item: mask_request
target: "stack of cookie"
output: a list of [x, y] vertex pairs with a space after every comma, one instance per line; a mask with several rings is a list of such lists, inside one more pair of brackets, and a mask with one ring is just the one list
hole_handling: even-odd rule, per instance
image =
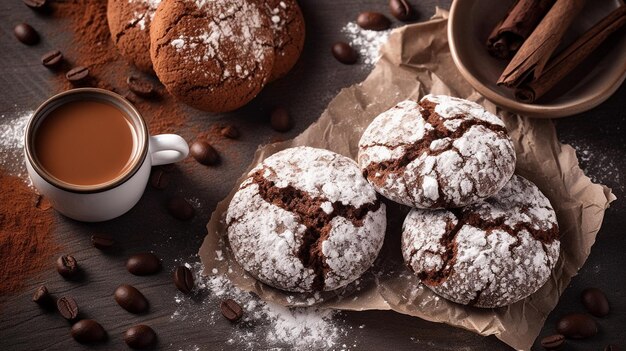
[[155, 73], [170, 93], [178, 99], [196, 108], [216, 113], [231, 111], [243, 106], [255, 97], [267, 83], [286, 75], [297, 61], [304, 45], [305, 31], [304, 19], [296, 0], [112, 0], [108, 0], [108, 21], [112, 37], [121, 54], [142, 71]]
[[505, 306], [516, 302], [535, 292], [547, 281], [559, 257], [560, 245], [556, 215], [549, 201], [533, 183], [514, 174], [516, 159], [514, 147], [502, 121], [479, 105], [465, 100], [444, 96], [427, 95], [419, 102], [405, 101], [378, 116], [367, 129], [360, 140], [358, 162], [364, 175], [380, 194], [394, 201], [413, 207], [403, 225], [402, 248], [404, 260], [426, 286], [444, 298], [462, 304], [488, 308]]

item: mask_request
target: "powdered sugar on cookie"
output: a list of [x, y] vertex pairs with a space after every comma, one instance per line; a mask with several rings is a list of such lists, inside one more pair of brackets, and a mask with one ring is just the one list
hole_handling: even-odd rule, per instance
[[556, 216], [548, 200], [534, 184], [519, 176], [514, 176], [501, 191], [488, 199], [462, 209], [453, 211], [445, 210], [432, 211], [416, 209], [410, 213], [404, 223], [402, 245], [404, 259], [425, 284], [438, 294], [454, 302], [481, 307], [499, 307], [514, 303], [537, 291], [547, 280], [558, 259], [560, 246]]
[[143, 7], [142, 11], [135, 11], [131, 20], [130, 23], [133, 26], [138, 26], [142, 30], [148, 29], [148, 26], [154, 17], [155, 11], [162, 0], [128, 0], [128, 4], [133, 4], [138, 7]]
[[381, 194], [397, 202], [421, 208], [461, 207], [492, 195], [504, 186], [514, 172], [516, 158], [513, 143], [507, 133], [502, 121], [476, 103], [452, 97], [427, 95], [419, 102], [405, 101], [378, 116], [365, 131], [359, 144], [359, 164], [367, 178]]
[[237, 260], [244, 269], [260, 280], [272, 286], [285, 290], [299, 292], [308, 292], [316, 290], [332, 290], [345, 286], [356, 279], [371, 266], [382, 246], [386, 227], [385, 206], [378, 201], [375, 190], [364, 180], [354, 161], [329, 151], [307, 147], [299, 147], [282, 151], [268, 158], [251, 172], [231, 201], [226, 218], [229, 241]]

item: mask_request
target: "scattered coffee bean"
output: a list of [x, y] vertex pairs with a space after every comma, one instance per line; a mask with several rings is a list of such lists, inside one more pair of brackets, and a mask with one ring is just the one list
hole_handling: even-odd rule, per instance
[[101, 342], [106, 340], [107, 336], [106, 332], [103, 327], [99, 323], [94, 320], [90, 319], [83, 319], [74, 324], [71, 329], [71, 335], [77, 342], [85, 344], [92, 343]]
[[190, 269], [185, 266], [178, 266], [175, 270], [173, 276], [175, 286], [182, 292], [188, 295], [192, 290], [194, 286], [194, 278], [193, 274]]
[[204, 165], [214, 165], [218, 163], [220, 158], [217, 152], [208, 142], [201, 140], [196, 140], [190, 147], [190, 153], [194, 158], [198, 162]]
[[123, 308], [129, 312], [136, 314], [141, 313], [147, 311], [149, 306], [148, 301], [142, 293], [137, 289], [131, 285], [123, 284], [116, 289], [114, 293], [114, 297], [117, 303]]
[[79, 268], [76, 260], [73, 256], [69, 255], [63, 255], [58, 258], [56, 262], [56, 266], [58, 273], [62, 276], [67, 279], [71, 279], [77, 276]]
[[222, 315], [231, 322], [235, 322], [239, 320], [243, 315], [243, 309], [238, 303], [231, 299], [226, 300], [222, 301], [220, 306]]
[[96, 248], [100, 250], [107, 250], [114, 246], [115, 242], [113, 238], [107, 235], [103, 234], [94, 234], [96, 235], [92, 235], [91, 239], [92, 245]]
[[412, 7], [407, 0], [389, 0], [389, 8], [392, 15], [399, 20], [404, 21], [409, 21], [413, 19], [415, 13]]
[[144, 325], [137, 325], [128, 329], [124, 334], [124, 340], [126, 344], [130, 347], [134, 349], [141, 349], [152, 348], [156, 343], [157, 339], [157, 335], [151, 327]]
[[89, 72], [88, 68], [81, 66], [79, 66], [72, 69], [66, 73], [66, 79], [72, 83], [76, 84], [84, 82], [88, 77], [89, 76]]
[[47, 5], [47, 1], [45, 0], [22, 0], [25, 5], [33, 9], [38, 10], [43, 8]]
[[604, 351], [619, 351], [620, 349], [617, 345], [609, 344], [611, 345], [607, 345], [604, 349]]
[[38, 43], [40, 39], [39, 35], [35, 29], [27, 23], [22, 23], [17, 25], [14, 29], [14, 34], [17, 39], [21, 42], [26, 45], [34, 45]]
[[563, 317], [557, 322], [556, 329], [559, 333], [569, 338], [580, 339], [591, 337], [597, 334], [598, 330], [596, 323], [590, 316], [582, 313], [572, 313]]
[[191, 204], [189, 204], [183, 197], [177, 196], [170, 199], [167, 205], [167, 208], [170, 214], [175, 218], [182, 221], [187, 221], [194, 217], [195, 211]]
[[74, 320], [78, 317], [79, 311], [78, 305], [74, 299], [70, 297], [62, 297], [57, 300], [57, 308], [62, 317], [70, 321]]
[[48, 52], [41, 57], [41, 61], [44, 66], [48, 68], [54, 68], [58, 66], [62, 62], [63, 58], [61, 51], [57, 50], [53, 50], [49, 52]]
[[547, 350], [556, 350], [560, 349], [563, 345], [565, 341], [565, 337], [563, 335], [559, 334], [555, 334], [553, 335], [547, 336], [541, 339], [540, 344]]
[[606, 317], [609, 313], [609, 303], [607, 298], [605, 294], [600, 289], [594, 288], [588, 288], [583, 291], [581, 295], [582, 302], [585, 308], [593, 315], [597, 317]]
[[129, 76], [127, 79], [127, 84], [129, 89], [135, 94], [142, 97], [147, 98], [151, 97], [155, 95], [155, 90], [153, 85], [149, 82], [138, 77], [134, 76]]
[[235, 139], [239, 138], [240, 134], [238, 130], [233, 126], [232, 125], [228, 125], [221, 129], [221, 135], [227, 138], [231, 139]]
[[169, 184], [170, 180], [170, 177], [167, 172], [166, 172], [160, 167], [158, 167], [153, 169], [150, 179], [150, 183], [153, 188], [161, 190], [165, 189]]
[[275, 130], [279, 132], [285, 132], [289, 131], [292, 127], [292, 121], [288, 112], [287, 109], [281, 106], [279, 106], [274, 108], [271, 112], [270, 117], [270, 121], [271, 127]]
[[362, 28], [368, 30], [372, 30], [379, 31], [386, 30], [390, 28], [391, 24], [390, 20], [383, 14], [378, 12], [364, 12], [358, 15], [357, 24]]
[[35, 291], [32, 298], [32, 301], [40, 305], [41, 306], [49, 306], [52, 300], [51, 296], [46, 286], [42, 285], [42, 286], [38, 287]]
[[357, 53], [348, 43], [344, 42], [336, 42], [332, 47], [332, 53], [335, 58], [340, 62], [344, 64], [349, 65], [356, 63], [358, 59]]
[[154, 274], [159, 272], [161, 268], [161, 262], [159, 258], [155, 255], [151, 253], [145, 252], [147, 253], [140, 253], [132, 255], [127, 261], [126, 266], [127, 270], [132, 274], [141, 276]]

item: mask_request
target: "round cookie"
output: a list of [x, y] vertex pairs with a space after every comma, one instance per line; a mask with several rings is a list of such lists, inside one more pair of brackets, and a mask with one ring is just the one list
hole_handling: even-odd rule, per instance
[[476, 103], [452, 97], [427, 95], [418, 103], [407, 100], [378, 116], [368, 127], [360, 140], [358, 162], [368, 181], [384, 196], [399, 203], [420, 208], [440, 208], [461, 207], [491, 196], [504, 186], [514, 172], [516, 161], [514, 145], [502, 121]]
[[555, 213], [548, 200], [535, 185], [520, 176], [515, 175], [495, 196], [464, 208], [452, 210], [433, 210], [413, 209], [404, 222], [402, 238], [402, 251], [405, 262], [429, 288], [442, 297], [461, 304], [487, 308], [507, 306], [523, 299], [535, 292], [548, 280], [559, 257], [560, 243], [558, 236], [558, 225]]
[[306, 147], [296, 147], [276, 153], [252, 170], [231, 201], [226, 216], [229, 243], [235, 258], [246, 271], [259, 280], [278, 289], [294, 292], [328, 291], [340, 288], [359, 278], [374, 262], [383, 244], [386, 226], [386, 206], [378, 199], [375, 191], [362, 176], [355, 162], [348, 158], [330, 151]]
[[274, 32], [275, 61], [271, 75], [270, 81], [273, 81], [286, 75], [293, 67], [297, 62], [302, 52], [305, 39], [305, 21], [301, 10], [296, 0], [261, 0], [268, 16], [270, 18]]
[[235, 110], [249, 102], [259, 93], [270, 77], [274, 61], [274, 50], [273, 33], [270, 20], [254, 0], [229, 1], [225, 0], [163, 0], [156, 12], [151, 27], [151, 56], [155, 72], [168, 91], [178, 99], [198, 109], [217, 113]]
[[161, 0], [108, 0], [107, 11], [108, 24], [111, 34], [112, 39], [122, 56], [141, 70], [149, 73], [153, 72], [149, 49], [150, 43], [149, 28], [155, 12]]

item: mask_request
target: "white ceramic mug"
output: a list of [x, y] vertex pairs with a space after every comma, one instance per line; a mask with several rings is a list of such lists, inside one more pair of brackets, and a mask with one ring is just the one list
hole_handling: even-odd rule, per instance
[[[148, 182], [152, 166], [174, 163], [184, 159], [189, 153], [188, 145], [182, 137], [172, 134], [149, 136], [147, 127], [143, 118], [134, 106], [121, 96], [106, 90], [91, 88], [81, 88], [67, 91], [54, 96], [42, 104], [35, 112], [28, 123], [25, 132], [25, 154], [27, 169], [33, 184], [41, 194], [49, 200], [54, 208], [65, 216], [81, 221], [94, 222], [110, 220], [127, 212], [139, 201]], [[127, 170], [110, 181], [105, 183], [91, 186], [78, 186], [63, 182], [50, 175], [39, 163], [34, 152], [34, 134], [41, 122], [51, 111], [68, 102], [86, 100], [110, 103], [126, 114], [134, 132], [135, 141], [135, 149], [131, 158], [131, 163]]]

